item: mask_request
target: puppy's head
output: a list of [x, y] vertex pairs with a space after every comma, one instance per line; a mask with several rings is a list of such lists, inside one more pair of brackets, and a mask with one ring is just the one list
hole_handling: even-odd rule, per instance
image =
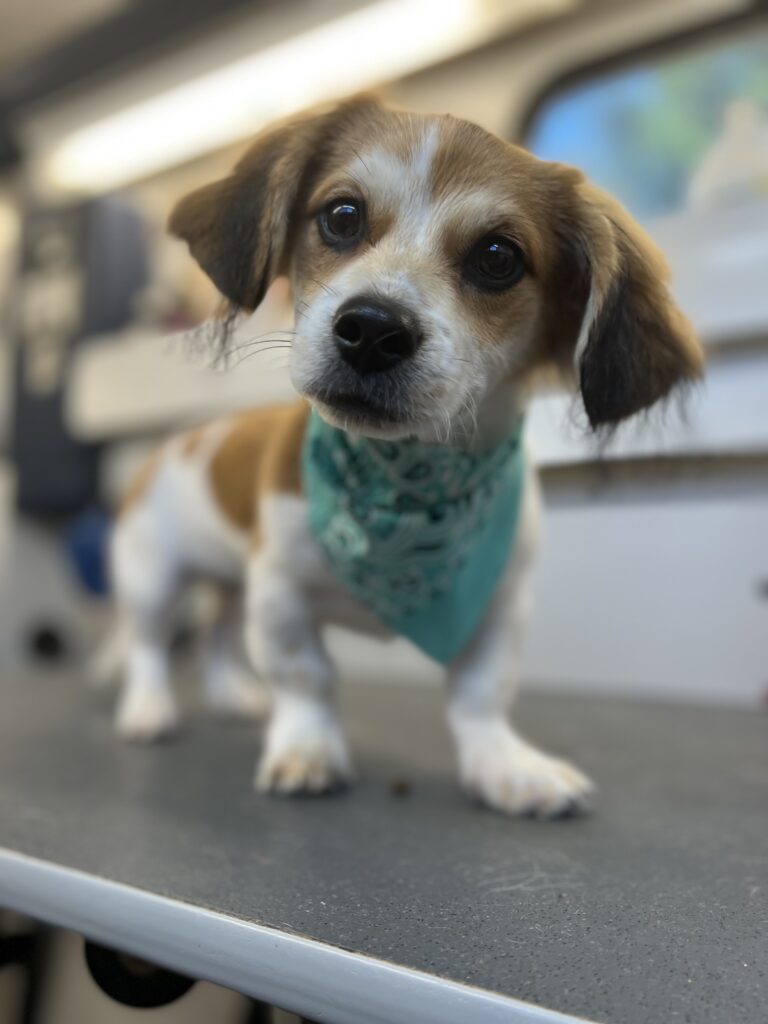
[[616, 423], [666, 396], [676, 384], [699, 376], [702, 353], [667, 291], [665, 264], [647, 237], [613, 200], [587, 184], [577, 170], [543, 162], [471, 124], [444, 116], [420, 116], [388, 109], [370, 99], [359, 99], [279, 125], [261, 134], [230, 176], [189, 195], [175, 208], [169, 223], [227, 299], [240, 308], [255, 309], [273, 278], [286, 273], [293, 283], [297, 331], [290, 356], [293, 384], [332, 422], [375, 436], [446, 437], [487, 402], [499, 401], [538, 368], [550, 362], [575, 367], [586, 411], [593, 427]]

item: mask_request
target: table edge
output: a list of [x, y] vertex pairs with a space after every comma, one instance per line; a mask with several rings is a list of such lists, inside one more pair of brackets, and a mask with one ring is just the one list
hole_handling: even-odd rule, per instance
[[0, 847], [0, 905], [51, 925], [66, 928], [99, 942], [202, 980], [208, 980], [298, 1014], [339, 1024], [359, 1024], [361, 1006], [365, 1006], [367, 1024], [464, 1024], [468, 1020], [481, 1024], [583, 1024], [583, 1019], [398, 965], [227, 915]]

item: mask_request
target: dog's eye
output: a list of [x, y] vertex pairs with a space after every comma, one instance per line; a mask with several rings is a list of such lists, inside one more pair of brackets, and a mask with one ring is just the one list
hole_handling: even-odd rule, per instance
[[477, 243], [470, 253], [464, 265], [464, 276], [472, 284], [481, 289], [499, 291], [507, 289], [518, 282], [525, 272], [525, 260], [521, 250], [517, 244], [502, 236], [488, 236]]
[[363, 213], [360, 205], [357, 201], [350, 199], [336, 199], [327, 205], [318, 218], [318, 226], [323, 240], [329, 245], [337, 247], [353, 244], [359, 239], [363, 229]]

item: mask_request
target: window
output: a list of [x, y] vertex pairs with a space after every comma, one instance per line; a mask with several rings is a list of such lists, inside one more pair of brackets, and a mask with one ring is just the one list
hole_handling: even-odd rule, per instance
[[694, 49], [640, 62], [595, 77], [551, 96], [539, 108], [530, 128], [527, 144], [538, 156], [570, 162], [582, 168], [593, 180], [621, 199], [636, 216], [646, 221], [684, 209], [708, 208], [746, 202], [768, 202], [768, 27], [735, 38], [712, 42]]
[[763, 19], [697, 43], [636, 59], [593, 74], [550, 94], [539, 104], [530, 123], [526, 144], [539, 156], [576, 165], [625, 204], [648, 229], [667, 256], [673, 271], [673, 289], [704, 342], [721, 344], [768, 338], [768, 99], [768, 23]]

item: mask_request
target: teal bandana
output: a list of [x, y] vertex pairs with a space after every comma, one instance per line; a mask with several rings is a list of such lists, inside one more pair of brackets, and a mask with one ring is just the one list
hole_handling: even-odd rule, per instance
[[523, 479], [522, 421], [509, 439], [489, 452], [478, 455], [410, 439], [394, 442], [366, 438], [333, 428], [312, 411], [302, 458], [311, 529], [343, 585], [395, 632], [405, 636], [437, 661], [448, 662], [461, 652], [479, 624], [506, 563], [516, 531]]

